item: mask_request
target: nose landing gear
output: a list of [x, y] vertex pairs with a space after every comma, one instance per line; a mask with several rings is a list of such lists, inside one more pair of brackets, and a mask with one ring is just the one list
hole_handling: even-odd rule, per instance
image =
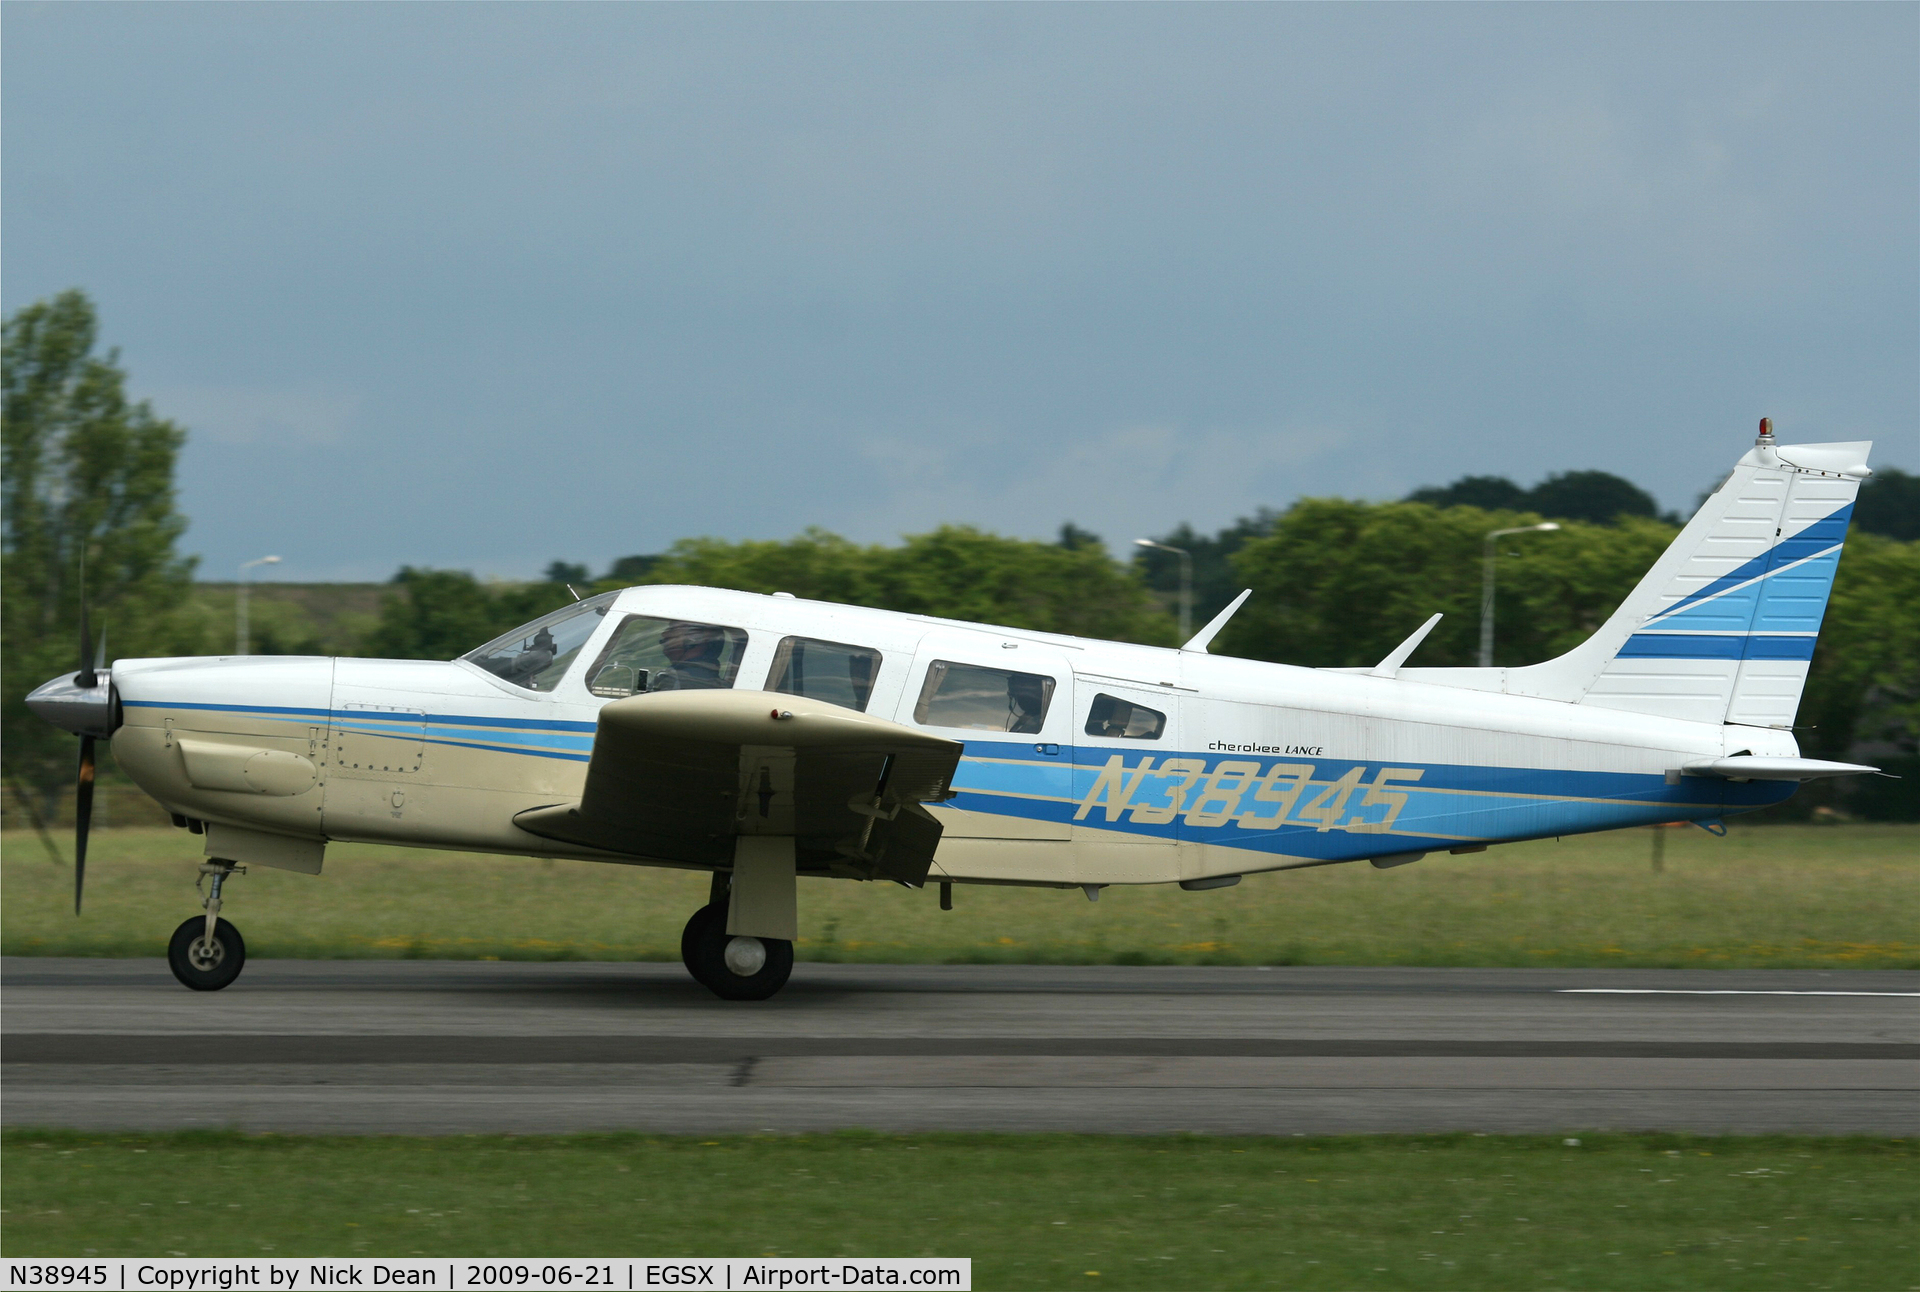
[[234, 925], [219, 917], [224, 881], [235, 873], [244, 873], [244, 867], [217, 858], [199, 867], [202, 879], [208, 881], [204, 916], [188, 918], [174, 931], [168, 946], [168, 965], [177, 979], [188, 988], [200, 991], [219, 990], [231, 984], [243, 969], [246, 956], [245, 944]]

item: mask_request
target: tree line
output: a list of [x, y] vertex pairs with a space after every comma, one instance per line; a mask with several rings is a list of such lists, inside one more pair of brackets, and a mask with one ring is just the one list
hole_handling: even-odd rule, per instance
[[[1471, 665], [1477, 644], [1482, 543], [1487, 532], [1557, 518], [1558, 532], [1522, 534], [1499, 545], [1496, 663], [1520, 664], [1549, 658], [1577, 644], [1603, 622], [1678, 531], [1643, 490], [1606, 472], [1568, 472], [1526, 489], [1498, 477], [1470, 477], [1386, 503], [1308, 497], [1204, 535], [1183, 524], [1156, 540], [1192, 553], [1196, 625], [1246, 587], [1254, 596], [1212, 646], [1217, 653], [1310, 666], [1372, 665], [1435, 610], [1447, 616], [1410, 661], [1416, 665]], [[37, 682], [76, 666], [80, 556], [97, 621], [112, 624], [111, 656], [224, 653], [233, 629], [175, 548], [185, 522], [175, 511], [172, 476], [185, 431], [126, 398], [117, 352], [95, 355], [97, 323], [86, 296], [73, 291], [23, 309], [5, 322], [4, 769], [17, 788], [62, 786], [71, 776], [72, 740], [28, 715], [22, 697]], [[318, 625], [313, 617], [263, 594], [255, 600], [255, 651], [449, 659], [583, 594], [638, 584], [693, 584], [801, 597], [1106, 639], [1174, 646], [1179, 560], [1155, 549], [1118, 562], [1099, 537], [1069, 522], [1052, 541], [1016, 539], [949, 524], [891, 545], [857, 543], [817, 528], [785, 541], [686, 538], [663, 552], [621, 558], [596, 578], [584, 565], [556, 559], [540, 581], [494, 584], [462, 571], [402, 568], [382, 591], [376, 608]], [[1862, 752], [1920, 771], [1920, 478], [1887, 470], [1864, 487], [1799, 716], [1801, 746], [1812, 757]], [[1910, 780], [1831, 783], [1796, 800], [1803, 809], [1839, 794], [1853, 811], [1920, 818]]]

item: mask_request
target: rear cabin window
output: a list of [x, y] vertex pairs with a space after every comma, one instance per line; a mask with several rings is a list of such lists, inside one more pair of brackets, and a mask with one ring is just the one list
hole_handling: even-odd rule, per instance
[[931, 664], [914, 711], [914, 720], [923, 725], [1030, 734], [1041, 732], [1055, 686], [1053, 677], [937, 660]]
[[1164, 713], [1100, 692], [1092, 702], [1084, 729], [1087, 735], [1106, 738], [1150, 740], [1158, 739], [1164, 731], [1166, 717]]
[[635, 615], [624, 619], [588, 674], [588, 690], [597, 697], [618, 698], [641, 693], [686, 689], [722, 689], [732, 687], [747, 644], [747, 633], [735, 627]]
[[617, 593], [607, 593], [566, 607], [523, 626], [461, 657], [507, 682], [542, 693], [554, 689], [606, 615]]
[[861, 646], [790, 636], [779, 642], [766, 690], [808, 697], [864, 712], [870, 699], [882, 657], [878, 651]]

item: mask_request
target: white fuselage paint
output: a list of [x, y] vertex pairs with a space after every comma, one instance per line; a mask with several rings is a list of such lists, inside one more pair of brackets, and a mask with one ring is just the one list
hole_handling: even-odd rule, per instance
[[[765, 687], [780, 638], [793, 635], [876, 649], [882, 657], [866, 712], [910, 724], [928, 667], [936, 661], [1044, 675], [1054, 683], [1042, 728], [1029, 733], [927, 728], [967, 743], [953, 802], [932, 808], [946, 827], [933, 878], [1052, 886], [1167, 882], [1676, 820], [1709, 820], [1776, 801], [1791, 789], [1675, 775], [1685, 763], [1738, 753], [1792, 758], [1799, 750], [1788, 730], [1676, 719], [1580, 703], [1006, 629], [789, 598], [691, 587], [639, 587], [622, 592], [577, 659], [591, 661], [626, 614], [727, 625], [748, 633], [735, 687]], [[515, 813], [579, 797], [601, 700], [587, 690], [582, 663], [545, 694], [524, 690], [470, 663], [279, 657], [120, 660], [112, 670], [125, 718], [112, 743], [120, 765], [173, 813], [232, 827], [307, 838], [654, 864], [643, 858], [585, 852], [521, 831]], [[1104, 695], [1164, 715], [1156, 740], [1088, 735], [1089, 709]]]

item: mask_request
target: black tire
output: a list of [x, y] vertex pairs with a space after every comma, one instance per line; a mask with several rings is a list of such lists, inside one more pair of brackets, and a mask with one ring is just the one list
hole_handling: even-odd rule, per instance
[[169, 942], [168, 963], [175, 977], [185, 986], [196, 991], [213, 991], [223, 989], [236, 979], [244, 967], [246, 956], [245, 944], [236, 928], [223, 918], [216, 921], [214, 936], [214, 954], [210, 957], [197, 953], [205, 935], [205, 916], [190, 917], [176, 929]]
[[[765, 938], [734, 938], [726, 933], [727, 905], [715, 902], [696, 911], [686, 924], [682, 939], [682, 958], [692, 977], [724, 1000], [765, 1000], [776, 993], [788, 982], [793, 966], [793, 946], [789, 940]], [[754, 971], [744, 974], [727, 961], [729, 948], [735, 943], [750, 944], [736, 948], [735, 964], [743, 958], [761, 961]]]
[[704, 986], [709, 986], [705, 978], [700, 948], [711, 935], [708, 925], [717, 920], [723, 932], [726, 915], [726, 903], [714, 903], [696, 910], [684, 926], [681, 941], [682, 962], [694, 980]]

